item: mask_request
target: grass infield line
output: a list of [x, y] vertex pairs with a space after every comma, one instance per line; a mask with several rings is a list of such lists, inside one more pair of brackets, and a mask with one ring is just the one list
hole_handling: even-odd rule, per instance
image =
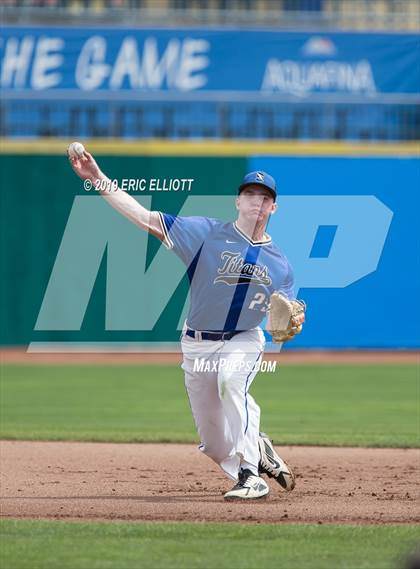
[[[178, 366], [140, 365], [97, 365], [2, 365], [0, 386], [1, 438], [17, 440], [63, 440], [129, 442], [197, 442], [197, 437], [184, 387], [182, 370]], [[278, 443], [294, 445], [356, 446], [375, 447], [418, 447], [418, 405], [419, 369], [415, 364], [349, 365], [278, 366], [276, 373], [260, 373], [252, 385], [251, 392], [262, 409], [262, 428]]]
[[[46, 364], [63, 364], [70, 365], [101, 364], [136, 365], [149, 364], [182, 364], [182, 355], [177, 344], [176, 351], [139, 351], [143, 346], [134, 342], [134, 351], [128, 351], [129, 346], [125, 343], [122, 350], [120, 346], [110, 343], [99, 343], [89, 345], [76, 343], [46, 343], [32, 342], [27, 349], [20, 347], [9, 347], [0, 349], [0, 361], [5, 364], [25, 364], [29, 365]], [[279, 365], [352, 364], [416, 364], [420, 366], [420, 351], [405, 349], [403, 350], [345, 350], [341, 351], [319, 350], [283, 350], [279, 352], [266, 351], [263, 359], [269, 361], [276, 361]]]
[[0, 559], [3, 566], [9, 569], [84, 569], [88, 567], [95, 569], [148, 569], [155, 566], [162, 569], [207, 568], [229, 569], [234, 566], [246, 569], [280, 566], [285, 569], [395, 569], [402, 566], [407, 557], [413, 550], [419, 535], [418, 526], [410, 525], [370, 526], [267, 524], [254, 525], [234, 523], [119, 523], [88, 523], [9, 519], [0, 521], [1, 540]]

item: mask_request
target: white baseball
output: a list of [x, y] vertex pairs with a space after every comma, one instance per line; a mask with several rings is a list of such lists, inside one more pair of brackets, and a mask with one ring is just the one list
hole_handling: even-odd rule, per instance
[[73, 158], [78, 158], [82, 156], [85, 151], [84, 145], [79, 142], [74, 142], [69, 145], [68, 150], [69, 156]]

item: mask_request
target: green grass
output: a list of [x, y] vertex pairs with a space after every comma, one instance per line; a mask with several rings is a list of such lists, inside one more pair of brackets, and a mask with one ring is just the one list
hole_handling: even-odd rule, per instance
[[[15, 439], [126, 441], [197, 441], [181, 370], [172, 366], [40, 366], [3, 365], [1, 371], [1, 437]], [[406, 447], [419, 445], [418, 417], [419, 373], [416, 365], [307, 365], [281, 367], [274, 373], [260, 373], [250, 389], [262, 409], [262, 429], [267, 431], [277, 443]]]
[[387, 569], [401, 567], [401, 560], [412, 550], [419, 535], [418, 527], [410, 525], [375, 526], [293, 525], [256, 525], [196, 523], [75, 523], [18, 520], [4, 520], [0, 525], [2, 536], [0, 554], [1, 566], [5, 569], [89, 569], [196, 568], [216, 569], [279, 567], [283, 569]]

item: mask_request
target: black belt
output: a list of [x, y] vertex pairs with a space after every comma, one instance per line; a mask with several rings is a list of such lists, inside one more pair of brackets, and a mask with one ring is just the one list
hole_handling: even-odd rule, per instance
[[214, 332], [196, 331], [192, 329], [187, 328], [186, 335], [195, 339], [200, 340], [209, 340], [216, 341], [225, 340], [229, 340], [241, 332], [240, 330], [236, 331], [226, 332]]

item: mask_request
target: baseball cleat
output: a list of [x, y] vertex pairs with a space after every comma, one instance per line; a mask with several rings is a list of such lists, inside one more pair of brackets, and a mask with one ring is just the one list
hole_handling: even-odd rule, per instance
[[229, 491], [224, 495], [224, 499], [228, 500], [255, 499], [261, 498], [269, 494], [269, 487], [265, 481], [260, 477], [255, 475], [248, 469], [239, 471], [237, 484]]
[[272, 442], [265, 433], [260, 433], [259, 440], [260, 461], [259, 466], [259, 473], [265, 473], [269, 478], [274, 478], [285, 491], [292, 491], [295, 486], [295, 476], [290, 466], [278, 455], [273, 446]]

